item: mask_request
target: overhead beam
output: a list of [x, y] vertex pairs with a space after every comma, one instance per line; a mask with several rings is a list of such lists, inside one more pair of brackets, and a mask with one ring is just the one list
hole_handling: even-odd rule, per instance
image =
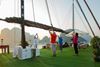
[[47, 25], [36, 22], [31, 21], [27, 20], [24, 20], [20, 18], [16, 17], [11, 17], [4, 19], [0, 19], [0, 20], [5, 21], [9, 23], [16, 23], [21, 24], [22, 20], [24, 23], [24, 25], [31, 27], [34, 27], [46, 30], [52, 29], [53, 27], [53, 30], [59, 32], [68, 34], [68, 33], [72, 31], [69, 31], [67, 32], [61, 29]]

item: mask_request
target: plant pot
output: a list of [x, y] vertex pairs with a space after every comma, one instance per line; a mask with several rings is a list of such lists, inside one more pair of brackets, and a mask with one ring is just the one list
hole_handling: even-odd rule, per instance
[[25, 47], [27, 46], [22, 46], [23, 49], [27, 48]]

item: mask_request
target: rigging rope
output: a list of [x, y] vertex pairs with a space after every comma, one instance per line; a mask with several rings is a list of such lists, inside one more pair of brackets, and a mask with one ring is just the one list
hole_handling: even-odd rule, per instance
[[[15, 1], [17, 0], [14, 0], [14, 16], [16, 16], [16, 2]], [[14, 32], [13, 39], [15, 45], [15, 29]], [[14, 24], [14, 29], [15, 27], [15, 22]]]
[[3, 0], [0, 0], [0, 6], [2, 1]]
[[34, 4], [33, 0], [32, 0], [32, 4], [33, 12], [34, 22], [36, 20], [35, 17], [35, 13]]
[[17, 13], [18, 17], [20, 17], [19, 8], [19, 2], [20, 4], [19, 0], [17, 1], [17, 5], [18, 9], [17, 7]]
[[[69, 19], [67, 22], [66, 17], [67, 15], [68, 17], [68, 14], [71, 14], [72, 8], [72, 4], [68, 5], [70, 6], [67, 11], [68, 11], [66, 14], [63, 22], [66, 21], [66, 23], [71, 21], [69, 21]], [[69, 18], [71, 20], [71, 15], [69, 15]]]
[[15, 1], [17, 0], [14, 0], [14, 16], [16, 16], [16, 2]]
[[98, 22], [95, 17], [88, 4], [86, 1], [87, 0], [84, 0], [84, 2], [86, 5], [92, 16], [99, 29], [100, 31], [100, 27], [98, 23]]
[[47, 0], [45, 0], [46, 5], [49, 18], [51, 26], [53, 27], [53, 26], [50, 13], [48, 4]]
[[83, 20], [78, 11], [75, 5], [75, 9], [77, 13], [79, 16], [79, 17], [81, 20], [87, 31], [89, 34], [89, 31]]
[[[90, 28], [93, 35], [93, 36], [95, 36], [94, 32], [93, 31], [80, 5], [80, 3], [78, 2], [78, 0], [76, 0], [78, 5], [86, 21], [86, 20]], [[79, 13], [78, 13], [77, 9], [76, 9], [76, 11], [85, 27], [85, 25]], [[77, 8], [74, 6], [74, 8]], [[91, 55], [90, 52], [89, 55]], [[89, 49], [88, 51], [91, 50]], [[88, 29], [85, 29], [88, 30]], [[87, 27], [86, 27], [87, 28]], [[81, 37], [81, 36], [80, 37]], [[84, 38], [83, 38], [84, 39]]]
[[94, 31], [93, 31], [91, 26], [86, 16], [81, 7], [80, 2], [79, 4], [78, 0], [76, 0], [77, 3], [85, 19], [88, 24], [88, 26], [89, 26], [91, 31], [93, 35], [94, 36], [95, 36]]
[[[60, 26], [59, 21], [58, 21], [59, 19], [57, 18], [57, 12], [55, 7], [54, 4], [53, 4], [54, 2], [51, 0], [52, 4], [51, 6], [53, 9], [52, 11], [53, 11], [54, 15], [55, 18], [58, 23], [56, 23], [59, 27], [62, 27]], [[54, 1], [56, 1], [54, 0]], [[53, 6], [53, 7], [52, 6]], [[56, 13], [55, 13], [56, 12]]]
[[[61, 24], [59, 19], [60, 19], [61, 15], [60, 18], [57, 11], [58, 10], [56, 9], [60, 7], [57, 7], [53, 4], [50, 6], [52, 6], [55, 18], [57, 22], [58, 26], [58, 27], [62, 28], [60, 27], [65, 25], [65, 23], [63, 23], [64, 25]], [[72, 11], [69, 11], [70, 10], [72, 5], [70, 3], [70, 7], [68, 9], [68, 12], [67, 13], [64, 13], [64, 19], [62, 20], [61, 21], [62, 22], [66, 21], [66, 16], [69, 16], [67, 15], [71, 13], [68, 13]], [[55, 2], [53, 2], [51, 3], [56, 3], [56, 0], [53, 1]], [[53, 0], [51, 0], [51, 1], [52, 1]]]

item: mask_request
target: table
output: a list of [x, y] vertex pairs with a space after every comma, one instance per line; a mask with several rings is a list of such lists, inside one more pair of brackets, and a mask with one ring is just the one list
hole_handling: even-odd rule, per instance
[[2, 53], [9, 53], [9, 45], [0, 45], [0, 49], [2, 50]]

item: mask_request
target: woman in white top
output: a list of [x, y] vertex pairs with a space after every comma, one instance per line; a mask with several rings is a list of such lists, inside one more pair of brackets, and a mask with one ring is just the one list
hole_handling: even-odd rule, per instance
[[38, 34], [36, 32], [36, 36], [35, 34], [33, 42], [34, 48], [35, 49], [36, 49], [38, 44]]

